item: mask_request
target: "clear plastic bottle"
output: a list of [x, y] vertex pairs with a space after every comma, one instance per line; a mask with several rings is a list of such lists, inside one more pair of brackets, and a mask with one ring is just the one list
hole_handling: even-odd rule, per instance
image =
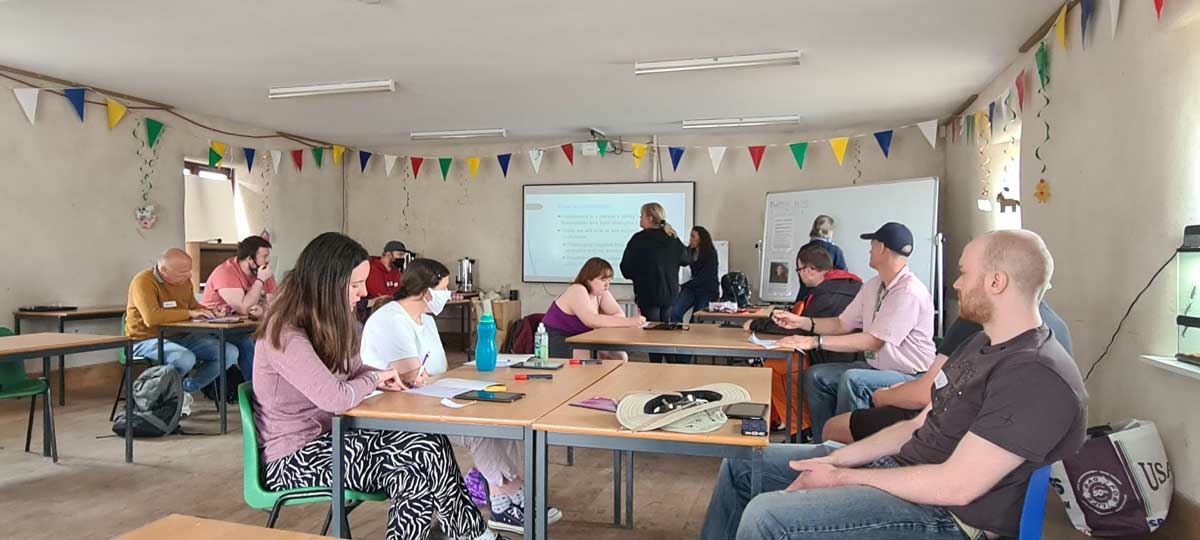
[[536, 360], [541, 361], [546, 361], [549, 357], [549, 338], [544, 323], [540, 323], [534, 337], [534, 355]]

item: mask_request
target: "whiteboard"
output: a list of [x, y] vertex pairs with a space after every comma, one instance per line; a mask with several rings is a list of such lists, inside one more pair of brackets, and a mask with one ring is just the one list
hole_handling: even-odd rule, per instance
[[[729, 242], [722, 240], [714, 240], [713, 243], [718, 255], [718, 279], [728, 273], [729, 257]], [[681, 268], [680, 277], [680, 284], [685, 283], [691, 279], [690, 267], [685, 266]]]
[[[933, 292], [936, 285], [935, 275], [939, 268], [940, 249], [937, 225], [938, 205], [938, 178], [931, 177], [918, 179], [843, 187], [771, 193], [767, 193], [760, 267], [760, 298], [767, 301], [792, 302], [798, 293], [799, 281], [795, 271], [795, 257], [800, 247], [808, 243], [813, 220], [822, 213], [835, 219], [834, 243], [841, 247], [846, 259], [848, 270], [867, 280], [877, 274], [869, 265], [869, 241], [860, 239], [861, 234], [875, 231], [884, 223], [892, 221], [904, 224], [913, 232], [915, 249], [909, 260], [910, 269]], [[786, 272], [779, 273], [781, 264], [786, 266]]]

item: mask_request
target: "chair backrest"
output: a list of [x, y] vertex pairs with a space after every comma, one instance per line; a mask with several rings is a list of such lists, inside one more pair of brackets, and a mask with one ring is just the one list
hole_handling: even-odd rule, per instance
[[[25, 371], [25, 362], [15, 361], [0, 362], [0, 389], [8, 385], [12, 385], [26, 381], [28, 377]], [[0, 337], [5, 337], [15, 335], [8, 327], [0, 327]]]
[[1036, 470], [1032, 473], [1028, 484], [1020, 521], [1018, 540], [1041, 540], [1047, 498], [1048, 496], [1051, 465], [1046, 465]]
[[257, 435], [253, 416], [253, 391], [251, 382], [244, 382], [238, 386], [238, 398], [243, 446], [243, 495], [246, 503], [253, 508], [270, 508], [275, 500], [261, 484], [260, 467], [260, 453], [257, 441]]

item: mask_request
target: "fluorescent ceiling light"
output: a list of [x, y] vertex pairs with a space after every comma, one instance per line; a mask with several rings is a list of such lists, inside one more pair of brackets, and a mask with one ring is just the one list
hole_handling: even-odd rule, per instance
[[693, 59], [639, 62], [635, 62], [635, 75], [714, 69], [777, 65], [799, 65], [802, 53], [798, 50], [793, 51], [718, 57], [697, 58]]
[[411, 132], [411, 139], [418, 140], [453, 139], [495, 137], [507, 137], [506, 129], [502, 128], [488, 129], [457, 130], [443, 131]]
[[684, 120], [682, 123], [682, 129], [724, 128], [733, 127], [746, 127], [776, 125], [798, 124], [801, 116], [795, 115], [782, 116], [739, 118], [708, 119], [698, 120]]
[[377, 92], [395, 92], [395, 81], [390, 80], [365, 81], [341, 83], [307, 85], [269, 88], [268, 99], [275, 99], [325, 95]]

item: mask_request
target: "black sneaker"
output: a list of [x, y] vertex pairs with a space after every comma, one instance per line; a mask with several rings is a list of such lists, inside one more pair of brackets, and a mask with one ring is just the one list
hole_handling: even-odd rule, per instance
[[[498, 514], [494, 512], [491, 513], [491, 518], [488, 523], [490, 528], [496, 530], [500, 530], [514, 533], [524, 535], [524, 512], [523, 508], [514, 504], [503, 512]], [[562, 519], [561, 511], [553, 507], [547, 508], [547, 524], [552, 524]]]

